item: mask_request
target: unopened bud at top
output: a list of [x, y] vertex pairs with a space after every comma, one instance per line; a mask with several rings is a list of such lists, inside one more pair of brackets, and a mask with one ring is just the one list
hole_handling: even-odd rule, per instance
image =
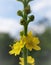
[[27, 14], [31, 13], [30, 6], [31, 5], [27, 5], [24, 10], [26, 14]]

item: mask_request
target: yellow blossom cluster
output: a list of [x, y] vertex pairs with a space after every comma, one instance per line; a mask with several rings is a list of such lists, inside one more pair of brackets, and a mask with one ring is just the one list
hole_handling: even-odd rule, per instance
[[24, 42], [27, 44], [25, 44], [27, 49], [31, 51], [32, 51], [32, 49], [36, 50], [40, 50], [41, 49], [38, 45], [40, 42], [38, 37], [35, 37], [33, 36], [31, 31], [30, 31], [27, 36], [23, 36]]
[[22, 36], [20, 41], [19, 41], [12, 45], [14, 46], [11, 46], [12, 50], [8, 52], [11, 54], [14, 54], [15, 56], [20, 54], [21, 51], [24, 46], [30, 51], [32, 51], [32, 49], [36, 50], [40, 50], [41, 49], [38, 45], [40, 42], [38, 37], [35, 37], [33, 36], [31, 30], [27, 35], [27, 36], [22, 35], [24, 36]]
[[23, 44], [21, 39], [20, 41], [15, 43], [15, 45], [14, 43], [12, 47], [11, 45], [12, 50], [8, 52], [10, 53], [8, 54], [12, 54], [10, 55], [14, 54], [15, 56], [20, 54], [22, 48], [23, 48], [25, 44], [24, 42]]
[[[35, 65], [35, 59], [30, 56], [27, 56], [27, 63], [31, 65]], [[19, 58], [20, 60], [19, 64], [22, 65], [24, 65], [24, 58], [19, 57], [21, 58]]]

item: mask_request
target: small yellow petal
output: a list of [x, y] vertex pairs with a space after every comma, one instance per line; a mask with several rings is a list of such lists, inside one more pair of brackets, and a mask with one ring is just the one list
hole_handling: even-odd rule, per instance
[[40, 47], [36, 45], [36, 46], [33, 47], [33, 49], [37, 50], [41, 50], [41, 48]]
[[27, 57], [27, 61], [30, 65], [31, 64], [35, 62], [34, 58], [33, 58], [30, 56]]

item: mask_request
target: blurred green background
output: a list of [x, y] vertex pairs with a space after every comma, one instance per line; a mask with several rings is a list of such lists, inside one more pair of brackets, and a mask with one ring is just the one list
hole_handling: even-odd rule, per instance
[[[51, 28], [48, 27], [44, 33], [42, 34], [37, 35], [39, 34], [37, 34], [35, 35], [39, 37], [40, 41], [40, 43], [41, 51], [34, 51], [33, 49], [32, 53], [30, 52], [29, 51], [29, 55], [31, 55], [35, 58], [36, 62], [35, 65], [51, 65]], [[19, 56], [15, 57], [14, 55], [9, 55], [9, 53], [8, 53], [10, 49], [9, 45], [14, 43], [14, 38], [11, 38], [9, 34], [4, 33], [0, 33], [0, 64], [3, 65], [20, 65], [18, 64], [19, 62]]]

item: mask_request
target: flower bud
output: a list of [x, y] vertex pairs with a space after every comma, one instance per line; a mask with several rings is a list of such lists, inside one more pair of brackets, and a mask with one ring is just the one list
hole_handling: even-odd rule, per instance
[[31, 12], [30, 7], [30, 5], [26, 5], [28, 6], [24, 8], [26, 9], [24, 10], [26, 14], [29, 14]]
[[32, 16], [29, 16], [29, 21], [33, 21], [34, 19], [34, 15], [30, 15]]
[[24, 19], [21, 19], [20, 23], [21, 25], [25, 25], [25, 23], [26, 23]]
[[20, 10], [16, 13], [20, 16], [23, 16], [23, 14], [21, 10]]
[[21, 31], [20, 34], [22, 37], [24, 35], [24, 31]]

